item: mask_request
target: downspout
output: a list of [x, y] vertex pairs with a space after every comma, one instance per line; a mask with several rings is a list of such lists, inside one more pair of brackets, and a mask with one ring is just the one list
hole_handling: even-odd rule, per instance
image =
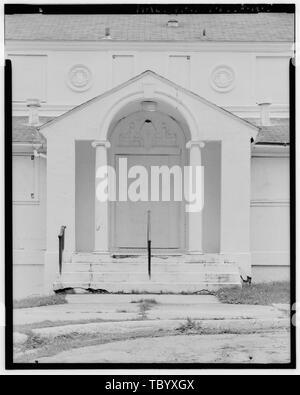
[[43, 154], [44, 153], [40, 153], [35, 149], [34, 148], [33, 154], [35, 158], [41, 157], [42, 158], [47, 159], [47, 155]]
[[[38, 110], [40, 106], [40, 104], [39, 99], [27, 99], [27, 105], [29, 112], [29, 120], [28, 124], [35, 129], [35, 131], [39, 136], [38, 126], [40, 125], [39, 118], [39, 114]], [[47, 159], [47, 157], [45, 154], [38, 152], [38, 149], [42, 147], [42, 144], [40, 147], [36, 148], [38, 147], [33, 146], [33, 154], [35, 158], [41, 157], [42, 158]]]

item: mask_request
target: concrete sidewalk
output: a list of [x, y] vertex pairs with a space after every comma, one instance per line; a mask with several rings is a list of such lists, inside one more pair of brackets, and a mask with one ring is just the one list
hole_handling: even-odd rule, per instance
[[[67, 325], [32, 329], [32, 333], [42, 338], [52, 339], [73, 334], [80, 335], [94, 335], [98, 334], [105, 335], [129, 335], [148, 332], [159, 332], [174, 331], [187, 321], [175, 319], [172, 320], [150, 320], [111, 322], [91, 323]], [[252, 333], [257, 331], [274, 330], [283, 330], [288, 328], [289, 323], [288, 319], [282, 318], [278, 319], [216, 319], [196, 321], [200, 326], [202, 332], [229, 333], [235, 332], [240, 333]]]
[[288, 312], [282, 309], [270, 306], [234, 305], [222, 304], [213, 296], [187, 295], [108, 295], [73, 295], [67, 296], [68, 304], [14, 310], [14, 325], [42, 324], [51, 321], [59, 326], [61, 321], [70, 324], [75, 324], [79, 321], [128, 321], [141, 319], [141, 303], [137, 303], [142, 300], [157, 301], [145, 312], [147, 320], [186, 320], [188, 317], [194, 320], [235, 320], [239, 319], [256, 320], [279, 320], [288, 318]]
[[[111, 295], [77, 295], [67, 296], [68, 304], [14, 310], [14, 343], [16, 347], [16, 358], [31, 358], [32, 349], [27, 354], [22, 351], [22, 345], [26, 345], [26, 341], [31, 334], [43, 344], [54, 345], [54, 355], [48, 359], [45, 355], [39, 355], [39, 362], [98, 361], [140, 361], [139, 356], [131, 353], [131, 347], [143, 350], [149, 361], [176, 361], [179, 357], [187, 361], [214, 360], [213, 354], [221, 354], [235, 338], [237, 342], [236, 346], [241, 348], [238, 358], [247, 359], [249, 353], [242, 350], [243, 339], [249, 342], [249, 348], [255, 350], [258, 362], [266, 357], [269, 361], [273, 359], [272, 342], [277, 338], [280, 346], [276, 352], [276, 360], [286, 360], [288, 355], [288, 346], [290, 322], [287, 309], [282, 306], [222, 305], [214, 296], [186, 295]], [[71, 350], [60, 354], [60, 347], [56, 348], [55, 344], [63, 344], [75, 338], [88, 345], [89, 339], [94, 339], [95, 343], [92, 348], [86, 347]], [[264, 344], [264, 333], [268, 333], [266, 340], [269, 344], [261, 357], [260, 346], [256, 346], [254, 334]], [[194, 354], [193, 343], [200, 334], [198, 346], [201, 348]], [[200, 351], [204, 347], [208, 347], [208, 354], [202, 359]], [[206, 344], [212, 334], [217, 343]], [[191, 352], [184, 355], [185, 347], [191, 348]], [[114, 350], [117, 342], [122, 350]], [[190, 322], [192, 326], [191, 331], [186, 327]], [[172, 356], [167, 348], [172, 346]]]
[[[186, 295], [73, 295], [67, 296], [67, 304], [15, 310], [14, 315], [15, 330], [14, 334], [15, 356], [19, 361], [62, 362], [198, 362], [243, 361], [262, 362], [269, 361], [276, 362], [287, 361], [289, 357], [289, 309], [284, 306], [258, 306], [221, 304], [214, 296]], [[32, 339], [48, 346], [46, 351], [30, 348]], [[62, 352], [63, 347], [68, 350]]]

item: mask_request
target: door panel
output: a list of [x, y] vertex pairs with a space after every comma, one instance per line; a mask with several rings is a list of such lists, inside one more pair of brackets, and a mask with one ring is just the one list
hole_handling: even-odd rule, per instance
[[[178, 249], [182, 247], [182, 234], [183, 230], [181, 225], [183, 203], [174, 201], [174, 182], [171, 181], [170, 191], [171, 201], [162, 201], [162, 196], [160, 192], [159, 201], [152, 202], [150, 200], [146, 202], [142, 201], [134, 202], [130, 201], [122, 202], [116, 201], [115, 220], [115, 240], [117, 248], [146, 248], [147, 244], [147, 211], [151, 210], [151, 231], [152, 247], [162, 249]], [[127, 158], [128, 170], [133, 166], [142, 165], [148, 170], [148, 196], [151, 196], [150, 174], [151, 166], [168, 166], [169, 168], [175, 165], [181, 166], [181, 159], [180, 155], [116, 155], [116, 169], [118, 169], [118, 163], [120, 158]], [[129, 186], [134, 179], [130, 179], [127, 184]], [[163, 189], [160, 181], [160, 191]]]

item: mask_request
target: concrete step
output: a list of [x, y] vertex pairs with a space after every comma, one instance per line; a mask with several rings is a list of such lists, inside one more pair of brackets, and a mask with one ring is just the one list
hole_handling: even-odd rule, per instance
[[[63, 272], [113, 272], [119, 273], [122, 272], [128, 272], [143, 273], [147, 272], [147, 261], [139, 261], [135, 262], [96, 263], [67, 263], [63, 264]], [[225, 264], [215, 263], [185, 263], [159, 262], [161, 263], [152, 262], [151, 266], [153, 273], [158, 272], [170, 272], [183, 273], [190, 272], [194, 273], [207, 272], [223, 272], [225, 273], [237, 271], [236, 265], [232, 263]]]
[[[208, 272], [210, 271], [202, 272], [158, 272], [152, 271], [151, 280], [154, 283], [174, 283], [178, 282], [185, 283], [189, 283], [198, 282], [196, 283], [206, 282], [219, 284], [220, 283], [224, 283], [239, 282], [240, 277], [238, 272]], [[63, 273], [59, 280], [62, 282], [95, 282], [112, 283], [110, 282], [142, 283], [148, 281], [148, 275], [146, 271], [142, 272], [128, 272], [130, 271], [122, 272], [92, 272], [67, 272]]]
[[63, 272], [54, 285], [54, 289], [73, 288], [104, 290], [111, 292], [121, 292], [130, 293], [134, 292], [161, 293], [176, 293], [187, 292], [191, 293], [203, 290], [213, 291], [222, 287], [241, 285], [239, 270], [235, 263], [224, 263], [224, 256], [217, 254], [203, 254], [195, 255], [177, 254], [165, 255], [153, 254], [152, 259], [152, 273], [151, 280], [149, 280], [147, 270], [148, 266], [147, 255], [143, 254], [127, 255], [117, 255], [86, 253], [77, 253], [72, 256], [72, 262], [63, 264]]
[[[78, 253], [72, 255], [71, 262], [74, 263], [126, 263], [147, 262], [148, 257], [145, 253], [137, 254], [127, 254], [113, 255], [107, 254], [85, 253]], [[224, 256], [220, 254], [200, 254], [196, 255], [178, 254], [167, 255], [157, 254], [152, 254], [152, 262], [155, 263], [224, 263]]]
[[222, 287], [228, 287], [241, 286], [241, 282], [234, 282], [230, 283], [226, 282], [222, 283], [198, 282], [189, 283], [183, 282], [170, 283], [154, 282], [149, 280], [149, 281], [135, 283], [131, 282], [91, 282], [93, 283], [85, 282], [64, 282], [58, 281], [54, 283], [54, 290], [60, 290], [64, 288], [68, 288], [81, 289], [86, 289], [90, 288], [96, 290], [104, 290], [108, 292], [114, 293], [118, 292], [127, 293], [179, 293], [186, 292], [191, 293], [204, 291], [215, 291]]

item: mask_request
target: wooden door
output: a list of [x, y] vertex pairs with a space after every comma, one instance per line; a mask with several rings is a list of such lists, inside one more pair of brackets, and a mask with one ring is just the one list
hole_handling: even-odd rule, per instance
[[[115, 233], [116, 247], [122, 249], [139, 249], [146, 248], [147, 244], [147, 211], [151, 210], [151, 231], [152, 247], [155, 249], [180, 249], [182, 246], [182, 228], [181, 224], [182, 216], [182, 202], [174, 200], [174, 188], [178, 187], [171, 176], [170, 189], [170, 201], [163, 201], [162, 190], [165, 186], [160, 181], [160, 190], [159, 201], [151, 201], [151, 179], [150, 175], [152, 166], [167, 166], [171, 168], [176, 165], [179, 166], [181, 161], [180, 155], [172, 155], [168, 154], [162, 155], [151, 155], [116, 155], [117, 165], [120, 158], [127, 158], [128, 170], [133, 166], [142, 165], [147, 169], [148, 177], [148, 201], [138, 201], [134, 202], [129, 200], [125, 202], [116, 202], [116, 207], [115, 218], [116, 222], [115, 227]], [[128, 181], [129, 186], [131, 181]]]

